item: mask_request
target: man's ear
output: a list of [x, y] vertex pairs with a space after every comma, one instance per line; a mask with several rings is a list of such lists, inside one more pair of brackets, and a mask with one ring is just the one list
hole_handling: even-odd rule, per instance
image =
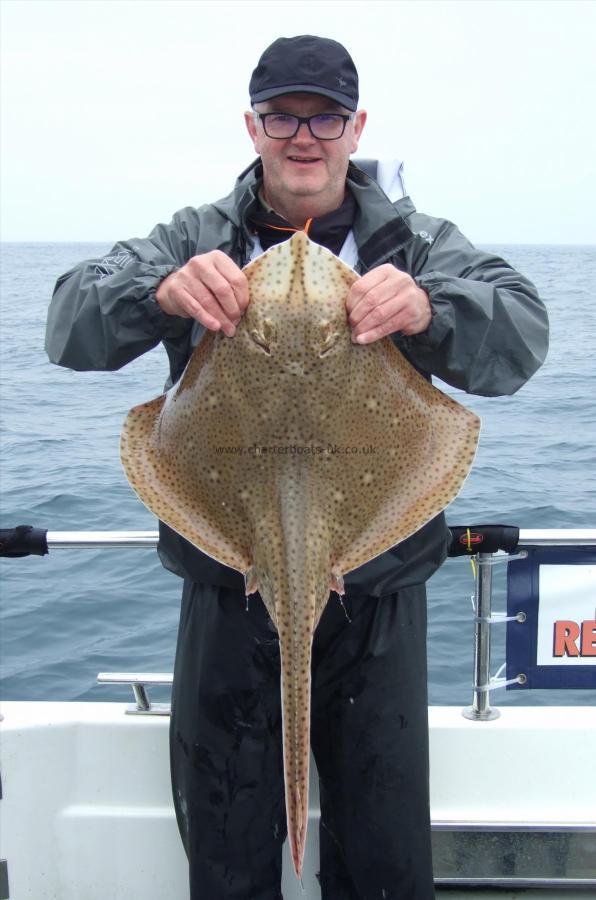
[[354, 153], [358, 148], [359, 141], [367, 119], [367, 112], [364, 110], [358, 110], [355, 114], [353, 122], [353, 137], [351, 149], [350, 153]]
[[257, 126], [255, 121], [253, 111], [249, 112], [245, 112], [244, 116], [246, 127], [254, 146], [255, 151], [258, 153], [260, 152], [258, 146], [258, 137]]

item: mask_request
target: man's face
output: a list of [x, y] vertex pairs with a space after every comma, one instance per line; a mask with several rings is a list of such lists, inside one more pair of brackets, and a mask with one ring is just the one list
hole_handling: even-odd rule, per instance
[[[265, 191], [268, 200], [274, 208], [278, 202], [287, 207], [310, 196], [319, 209], [328, 205], [330, 210], [343, 201], [347, 168], [350, 154], [356, 151], [359, 139], [366, 120], [366, 113], [360, 109], [347, 124], [343, 136], [335, 140], [319, 140], [313, 137], [307, 125], [303, 123], [294, 138], [280, 140], [266, 137], [261, 120], [256, 121], [250, 112], [245, 115], [247, 127], [256, 151], [262, 157]], [[320, 95], [296, 93], [282, 96], [256, 105], [256, 112], [273, 112], [305, 116], [327, 113], [345, 113], [349, 111]]]

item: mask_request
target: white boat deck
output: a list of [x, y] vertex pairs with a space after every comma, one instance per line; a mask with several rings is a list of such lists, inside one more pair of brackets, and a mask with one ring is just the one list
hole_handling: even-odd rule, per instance
[[[1, 857], [6, 860], [11, 900], [188, 900], [186, 861], [177, 831], [170, 793], [168, 746], [168, 716], [126, 716], [124, 703], [5, 702], [2, 706], [0, 761], [3, 795], [0, 804]], [[431, 805], [435, 836], [435, 875], [448, 885], [453, 857], [465, 859], [471, 848], [465, 836], [503, 835], [506, 841], [517, 832], [536, 837], [545, 832], [562, 835], [564, 854], [547, 854], [539, 869], [545, 888], [521, 891], [526, 898], [596, 897], [596, 709], [589, 707], [506, 707], [495, 721], [477, 722], [466, 720], [457, 707], [434, 707], [429, 710], [431, 730]], [[313, 776], [310, 801], [310, 818], [302, 892], [286, 856], [284, 863], [284, 900], [314, 900], [321, 895], [315, 875], [318, 865], [318, 789]], [[503, 900], [518, 897], [525, 881], [494, 894]], [[452, 900], [473, 895], [478, 888], [444, 889]], [[584, 879], [584, 890], [560, 886], [570, 872], [576, 884]], [[508, 874], [513, 881], [528, 876], [514, 867]], [[484, 855], [486, 846], [476, 843], [476, 857]], [[481, 896], [488, 900], [494, 893], [484, 888]]]

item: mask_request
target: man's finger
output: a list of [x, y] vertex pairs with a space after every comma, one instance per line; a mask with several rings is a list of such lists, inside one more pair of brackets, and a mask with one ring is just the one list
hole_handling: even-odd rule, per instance
[[234, 293], [239, 308], [242, 314], [246, 309], [249, 302], [249, 292], [248, 281], [243, 271], [235, 264], [233, 260], [221, 252], [217, 252], [214, 256], [214, 261], [218, 270], [230, 285]]
[[[384, 308], [388, 302], [396, 300], [399, 296], [395, 286], [391, 280], [387, 279], [372, 287], [361, 297], [348, 316], [349, 325], [354, 328], [366, 319], [379, 314], [374, 312]], [[371, 324], [378, 324], [380, 320], [373, 318]], [[391, 314], [397, 310], [393, 309]]]
[[387, 336], [400, 330], [400, 320], [402, 316], [401, 312], [396, 315], [388, 319], [382, 324], [367, 331], [352, 336], [353, 342], [360, 344], [368, 344]]
[[[375, 306], [358, 321], [353, 325], [352, 330], [353, 336], [357, 336], [377, 328], [383, 327], [388, 320], [393, 320], [401, 313], [404, 308], [404, 302], [398, 297], [393, 296], [384, 303], [377, 306]], [[352, 325], [351, 319], [349, 324]]]
[[[185, 288], [181, 288], [178, 300], [181, 310], [183, 310], [187, 317], [195, 319], [211, 331], [220, 331], [223, 327], [223, 323], [202, 304]], [[224, 330], [227, 336], [233, 336], [235, 329], [232, 323], [227, 321], [227, 329]], [[231, 334], [227, 333], [232, 330]]]
[[351, 315], [356, 306], [360, 304], [368, 292], [384, 283], [387, 279], [387, 274], [384, 270], [384, 267], [377, 267], [355, 281], [351, 287], [346, 300], [346, 310], [349, 316]]
[[233, 289], [227, 280], [216, 267], [212, 259], [208, 260], [195, 258], [189, 267], [189, 282], [186, 287], [200, 303], [208, 302], [207, 292], [215, 303], [220, 307], [224, 317], [234, 324], [238, 322], [242, 314]]

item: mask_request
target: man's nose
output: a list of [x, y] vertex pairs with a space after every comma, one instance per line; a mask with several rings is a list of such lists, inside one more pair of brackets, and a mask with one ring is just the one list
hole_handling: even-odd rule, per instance
[[310, 143], [316, 140], [312, 134], [309, 127], [308, 123], [302, 122], [299, 126], [298, 130], [294, 137], [294, 141], [301, 143]]

